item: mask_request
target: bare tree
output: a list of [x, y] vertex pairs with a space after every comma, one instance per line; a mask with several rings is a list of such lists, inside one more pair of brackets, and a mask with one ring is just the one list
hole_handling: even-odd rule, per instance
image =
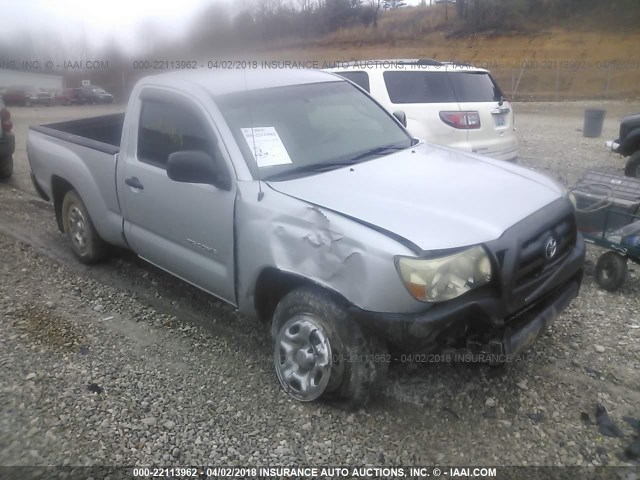
[[371, 6], [373, 17], [373, 24], [374, 28], [376, 28], [378, 24], [378, 22], [379, 12], [383, 4], [383, 0], [368, 0], [370, 6]]
[[466, 14], [467, 8], [466, 10], [467, 5], [467, 1], [465, 0], [456, 0], [456, 11], [458, 18], [466, 18]]
[[406, 2], [403, 0], [383, 0], [383, 5], [386, 10], [394, 10], [406, 6]]

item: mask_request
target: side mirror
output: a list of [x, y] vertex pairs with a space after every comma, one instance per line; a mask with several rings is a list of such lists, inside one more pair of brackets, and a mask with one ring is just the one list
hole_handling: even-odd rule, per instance
[[403, 111], [395, 111], [394, 113], [393, 111], [393, 116], [396, 117], [405, 128], [407, 127], [407, 120], [406, 113]]
[[230, 179], [225, 170], [221, 169], [215, 159], [210, 155], [201, 151], [188, 151], [175, 152], [169, 155], [166, 169], [167, 175], [170, 179], [178, 182], [206, 184], [212, 185], [220, 188], [226, 190], [230, 189]]

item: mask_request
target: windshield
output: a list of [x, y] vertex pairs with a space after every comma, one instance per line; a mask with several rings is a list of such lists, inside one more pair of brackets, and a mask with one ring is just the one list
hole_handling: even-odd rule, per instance
[[273, 88], [227, 95], [215, 99], [255, 177], [262, 179], [287, 179], [287, 173], [308, 175], [321, 170], [367, 160], [393, 151], [411, 146], [412, 139], [389, 114], [351, 84], [342, 81]]

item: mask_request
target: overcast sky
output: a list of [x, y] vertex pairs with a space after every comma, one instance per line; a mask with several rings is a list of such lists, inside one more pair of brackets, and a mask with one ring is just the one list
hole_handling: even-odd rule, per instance
[[[156, 25], [155, 30], [164, 32], [169, 36], [179, 36], [199, 13], [208, 5], [215, 2], [222, 2], [239, 8], [245, 0], [0, 0], [1, 23], [0, 34], [0, 41], [19, 32], [37, 32], [50, 31], [72, 43], [84, 38], [94, 46], [100, 46], [115, 40], [124, 47], [140, 41], [140, 32], [145, 26]], [[406, 0], [406, 4], [415, 5], [419, 4], [420, 0]]]

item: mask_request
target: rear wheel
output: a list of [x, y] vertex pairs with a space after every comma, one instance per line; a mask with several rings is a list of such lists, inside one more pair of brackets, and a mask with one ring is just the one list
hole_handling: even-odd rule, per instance
[[626, 163], [625, 168], [625, 176], [636, 178], [640, 178], [640, 150], [629, 157]]
[[356, 409], [365, 406], [372, 395], [385, 380], [388, 364], [386, 344], [375, 337], [366, 335], [344, 309], [337, 304], [326, 291], [314, 287], [304, 287], [293, 291], [283, 298], [275, 310], [273, 329], [275, 335], [274, 362], [277, 376], [284, 390], [294, 399], [305, 402], [313, 401], [320, 398], [332, 400], [343, 408]]
[[0, 180], [8, 180], [12, 176], [13, 170], [13, 159], [11, 155], [4, 157], [0, 157]]
[[72, 250], [76, 256], [82, 263], [89, 264], [97, 263], [105, 258], [107, 253], [107, 245], [99, 236], [79, 195], [75, 190], [71, 190], [65, 195], [62, 206], [62, 213], [64, 228], [66, 234], [70, 242]]
[[614, 252], [605, 252], [599, 259], [596, 266], [596, 281], [602, 288], [608, 291], [614, 291], [620, 288], [623, 284], [626, 278], [627, 272], [627, 263], [625, 258]]

